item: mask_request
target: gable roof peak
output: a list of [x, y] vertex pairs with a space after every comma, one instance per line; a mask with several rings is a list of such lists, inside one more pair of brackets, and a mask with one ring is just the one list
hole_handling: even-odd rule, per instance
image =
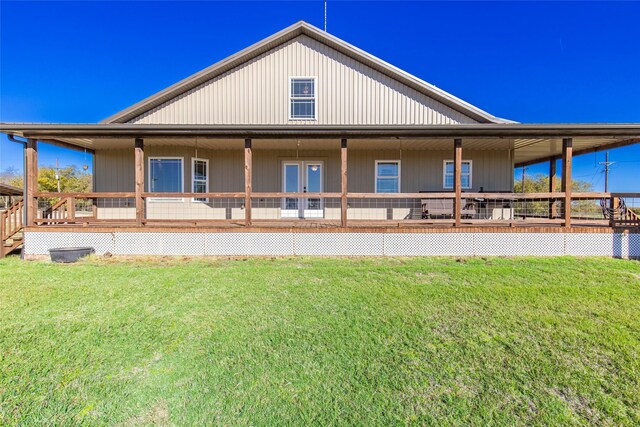
[[301, 35], [306, 35], [394, 79], [428, 96], [481, 123], [516, 123], [509, 120], [498, 118], [432, 85], [324, 31], [303, 20], [300, 20], [286, 28], [202, 70], [147, 98], [101, 121], [100, 123], [125, 123], [166, 102], [236, 67]]

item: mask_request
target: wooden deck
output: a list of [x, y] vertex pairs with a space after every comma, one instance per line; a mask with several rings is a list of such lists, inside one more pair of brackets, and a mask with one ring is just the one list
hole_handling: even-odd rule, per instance
[[459, 226], [453, 226], [447, 223], [417, 222], [410, 223], [391, 221], [374, 222], [370, 221], [351, 221], [348, 227], [341, 227], [339, 221], [322, 222], [301, 221], [258, 221], [249, 226], [241, 222], [213, 221], [155, 222], [141, 226], [122, 223], [104, 223], [87, 225], [73, 224], [55, 224], [26, 227], [26, 231], [61, 232], [94, 232], [98, 233], [111, 232], [165, 232], [170, 233], [221, 232], [259, 233], [288, 232], [347, 233], [353, 232], [364, 233], [378, 232], [387, 233], [565, 233], [602, 233], [627, 232], [640, 233], [640, 227], [611, 227], [607, 224], [587, 223], [582, 224], [577, 223], [570, 227], [564, 227], [561, 223], [553, 224], [547, 224], [531, 222], [523, 223], [498, 223], [478, 225], [464, 222]]
[[[166, 229], [190, 232], [201, 230], [274, 231], [298, 230], [317, 231], [352, 231], [382, 230], [412, 232], [438, 232], [460, 230], [479, 232], [518, 230], [552, 230], [577, 228], [586, 231], [603, 229], [612, 230], [640, 230], [640, 217], [637, 212], [640, 193], [574, 193], [567, 205], [564, 193], [465, 193], [465, 200], [474, 202], [473, 210], [460, 205], [460, 210], [456, 211], [452, 193], [404, 193], [390, 194], [348, 193], [347, 216], [344, 211], [329, 204], [336, 193], [254, 193], [254, 204], [263, 203], [254, 210], [261, 209], [261, 218], [256, 215], [252, 218], [244, 203], [243, 193], [142, 193], [145, 209], [138, 213], [138, 204], [133, 204], [134, 193], [35, 193], [36, 201], [42, 200], [28, 229], [62, 230], [77, 229], [87, 231], [96, 229], [120, 231], [125, 229], [162, 231]], [[319, 218], [298, 219], [281, 217], [281, 202], [288, 198], [315, 198], [327, 202], [324, 208], [319, 208]], [[210, 201], [197, 206], [185, 201], [197, 197], [206, 198]], [[443, 204], [438, 210], [431, 210], [431, 201]], [[573, 203], [572, 214], [569, 221], [566, 207]]]

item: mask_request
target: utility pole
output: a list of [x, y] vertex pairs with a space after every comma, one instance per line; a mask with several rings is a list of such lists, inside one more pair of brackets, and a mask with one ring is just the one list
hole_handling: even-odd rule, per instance
[[605, 183], [604, 192], [607, 193], [608, 191], [608, 180], [609, 176], [610, 166], [616, 163], [617, 162], [610, 162], [609, 159], [609, 154], [608, 152], [609, 151], [605, 152], [605, 161], [603, 162], [599, 162], [599, 164], [604, 165], [605, 169], [604, 168], [605, 179]]
[[521, 188], [523, 194], [525, 191], [525, 182], [526, 166], [523, 166], [522, 169], [522, 177]]

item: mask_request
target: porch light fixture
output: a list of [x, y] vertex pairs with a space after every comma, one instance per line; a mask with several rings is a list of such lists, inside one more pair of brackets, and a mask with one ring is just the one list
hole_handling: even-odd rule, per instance
[[84, 159], [83, 157], [84, 163], [82, 167], [83, 170], [86, 171], [88, 170], [88, 165], [86, 163], [88, 162], [86, 161], [87, 155], [87, 149], [86, 144], [85, 142], [84, 149]]

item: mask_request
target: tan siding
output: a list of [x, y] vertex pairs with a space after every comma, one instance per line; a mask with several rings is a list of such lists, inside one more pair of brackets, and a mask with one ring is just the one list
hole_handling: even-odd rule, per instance
[[[134, 123], [155, 124], [287, 124], [301, 125], [306, 123], [342, 125], [351, 124], [439, 124], [476, 123], [473, 119], [420, 93], [313, 39], [303, 35], [238, 67], [211, 80], [172, 100], [165, 103], [130, 121]], [[292, 121], [288, 119], [289, 97], [288, 85], [290, 76], [317, 76], [317, 121]]]
[[133, 147], [129, 150], [97, 150], [95, 156], [95, 189], [99, 192], [132, 192], [135, 190], [134, 171], [134, 152]]
[[[374, 151], [354, 150], [349, 152], [348, 163], [349, 176], [348, 185], [348, 192], [375, 192], [375, 160], [401, 160], [401, 192], [438, 191], [443, 191], [443, 161], [453, 159], [452, 151], [428, 151], [406, 150], [401, 153], [399, 150], [378, 150]], [[463, 160], [473, 160], [472, 191], [478, 191], [482, 186], [485, 191], [512, 191], [512, 165], [507, 151], [479, 151], [465, 150], [463, 154]]]
[[[134, 191], [134, 160], [133, 149], [129, 150], [98, 150], [95, 157], [96, 161], [96, 191], [117, 192]], [[209, 159], [209, 192], [235, 192], [244, 191], [244, 153], [240, 150], [216, 150], [198, 149], [197, 158]], [[168, 157], [184, 157], [184, 192], [191, 192], [191, 161], [196, 155], [195, 148], [162, 146], [164, 147], [145, 147], [145, 190], [148, 190], [148, 159], [155, 156]]]
[[[349, 150], [348, 167], [349, 173], [348, 192], [375, 192], [374, 173], [376, 160], [401, 160], [401, 183], [403, 192], [442, 191], [443, 161], [452, 159], [452, 152], [443, 150], [393, 150]], [[254, 149], [254, 192], [282, 191], [282, 161], [287, 160], [323, 160], [325, 165], [324, 192], [340, 192], [340, 155], [338, 150], [302, 150], [297, 153], [293, 150], [264, 150]], [[485, 191], [511, 191], [513, 187], [512, 161], [507, 150], [463, 150], [463, 160], [473, 160], [473, 190], [478, 191], [482, 186]], [[99, 150], [96, 154], [96, 191], [124, 192], [134, 190], [133, 149], [127, 150]], [[198, 157], [209, 159], [211, 192], [240, 192], [244, 190], [244, 154], [242, 150], [220, 150], [198, 149]], [[145, 152], [145, 168], [148, 168], [148, 156], [169, 156], [184, 157], [184, 188], [186, 192], [191, 192], [191, 160], [195, 155], [195, 149], [187, 147], [146, 147]]]

